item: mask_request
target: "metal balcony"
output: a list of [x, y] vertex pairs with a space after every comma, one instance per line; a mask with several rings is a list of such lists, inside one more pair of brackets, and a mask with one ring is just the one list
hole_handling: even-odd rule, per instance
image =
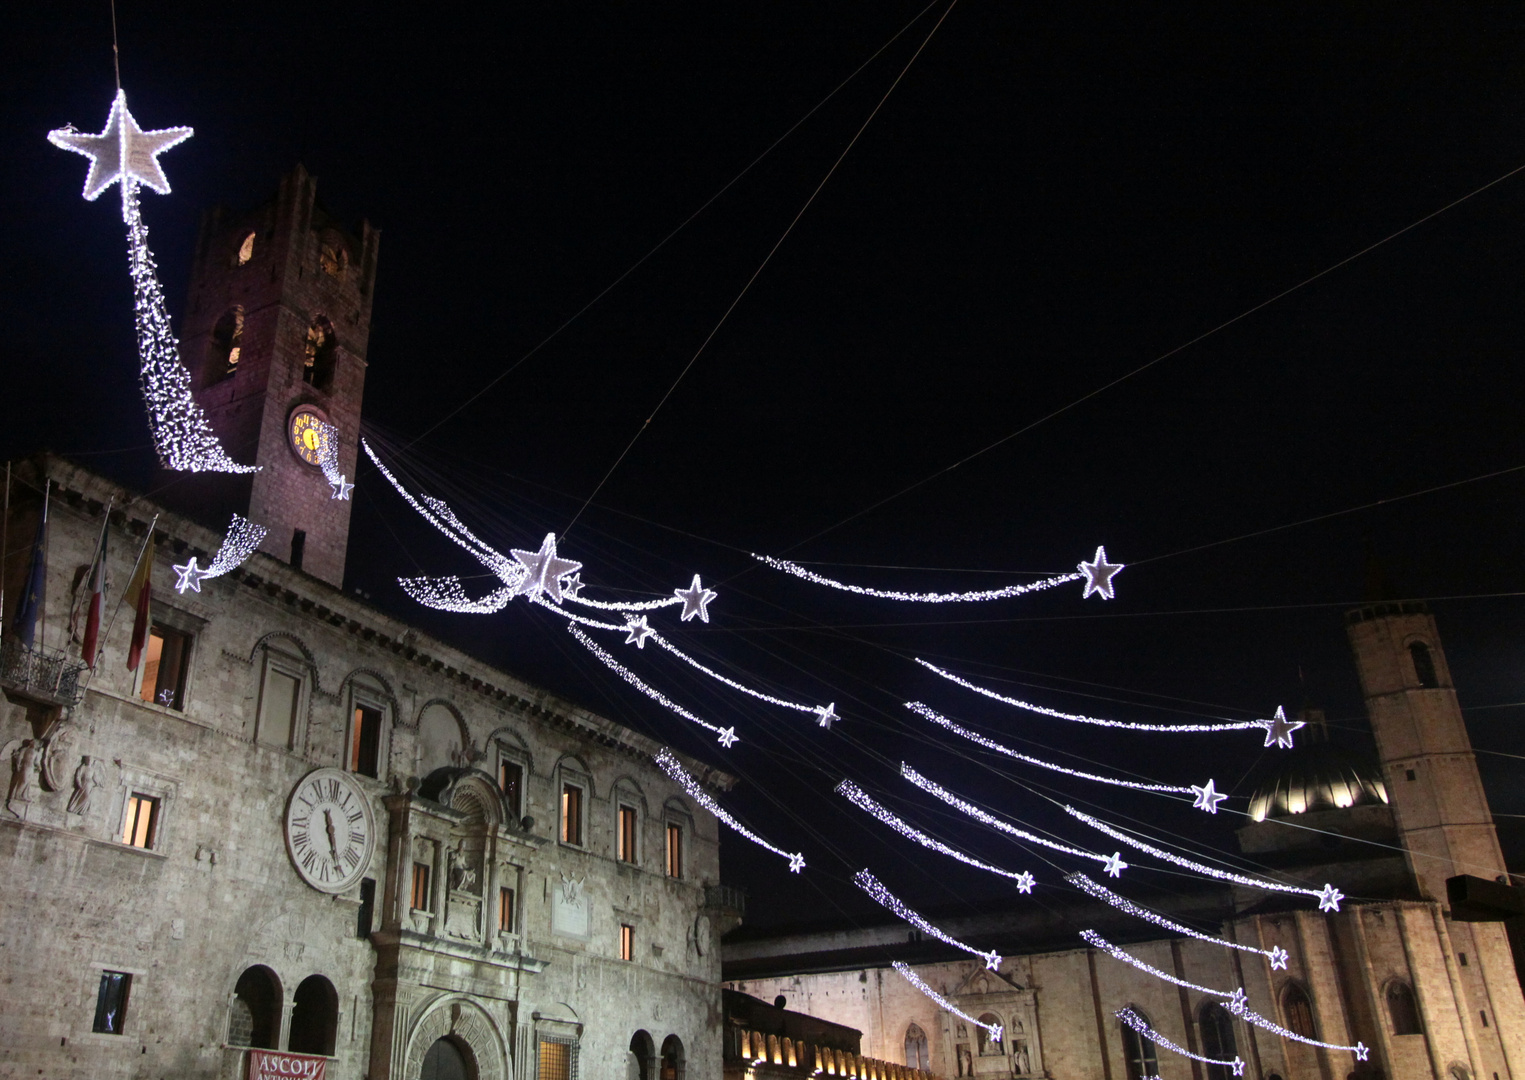
[[21, 698], [49, 706], [72, 707], [78, 703], [82, 695], [81, 674], [88, 668], [85, 663], [62, 652], [27, 646], [16, 640], [8, 640], [0, 644], [0, 685], [9, 697]]

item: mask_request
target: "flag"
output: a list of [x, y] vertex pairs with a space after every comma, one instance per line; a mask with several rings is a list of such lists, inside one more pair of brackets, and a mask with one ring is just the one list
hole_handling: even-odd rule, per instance
[[136, 671], [141, 661], [143, 650], [147, 643], [150, 628], [151, 582], [151, 571], [153, 559], [153, 532], [151, 527], [123, 598], [134, 607], [135, 615], [127, 660], [127, 670]]
[[47, 500], [46, 493], [42, 515], [39, 521], [30, 561], [24, 582], [24, 589], [12, 627], [14, 633], [27, 648], [33, 648], [37, 624], [44, 605], [46, 578]]
[[107, 553], [110, 509], [108, 505], [95, 557], [89, 576], [90, 595], [88, 602], [88, 611], [83, 639], [82, 656], [90, 670], [94, 671], [97, 658], [101, 618], [105, 604]]

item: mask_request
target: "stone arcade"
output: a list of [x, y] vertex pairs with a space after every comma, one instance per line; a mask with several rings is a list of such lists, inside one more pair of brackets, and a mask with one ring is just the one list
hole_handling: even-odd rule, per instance
[[[431, 639], [340, 591], [349, 513], [289, 434], [312, 412], [340, 428], [342, 465], [353, 475], [378, 233], [343, 231], [315, 205], [313, 180], [297, 168], [273, 202], [244, 214], [209, 214], [198, 245], [182, 351], [201, 399], [235, 457], [264, 467], [253, 480], [198, 476], [169, 491], [212, 525], [231, 507], [272, 528], [264, 550], [234, 573], [179, 596], [171, 564], [216, 551], [220, 533], [46, 454], [15, 463], [7, 527], [6, 618], [11, 618], [47, 488], [47, 603], [33, 649], [8, 639], [0, 668], [0, 763], [8, 796], [0, 818], [0, 1077], [243, 1077], [258, 1048], [318, 1056], [330, 1080], [480, 1080], [719, 1076], [721, 1061], [718, 937], [740, 917], [736, 895], [718, 884], [717, 824], [651, 761], [658, 744]], [[95, 673], [81, 671], [70, 617], [105, 520], [113, 612], [152, 522], [153, 626], [141, 664], [126, 668], [132, 610], [113, 617]], [[689, 761], [702, 784], [724, 791], [730, 777]]]

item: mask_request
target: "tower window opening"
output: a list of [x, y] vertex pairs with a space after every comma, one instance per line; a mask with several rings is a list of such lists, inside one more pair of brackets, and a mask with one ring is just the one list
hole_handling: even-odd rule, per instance
[[1409, 649], [1416, 676], [1421, 688], [1437, 688], [1439, 684], [1437, 673], [1432, 653], [1427, 644], [1416, 641], [1409, 644]]
[[327, 390], [331, 387], [335, 371], [336, 357], [336, 342], [332, 324], [324, 315], [317, 315], [309, 327], [304, 342], [304, 357], [303, 380], [319, 389]]
[[349, 262], [348, 252], [342, 241], [332, 240], [327, 240], [322, 243], [320, 248], [319, 263], [320, 269], [326, 274], [334, 278], [342, 278]]
[[1417, 1035], [1422, 1033], [1422, 1027], [1413, 992], [1406, 983], [1395, 980], [1387, 988], [1386, 997], [1393, 1035]]
[[237, 251], [236, 266], [245, 266], [252, 260], [256, 238], [255, 231], [250, 231], [244, 237]]
[[305, 551], [306, 531], [301, 529], [294, 529], [292, 537], [289, 564], [295, 569], [301, 569]]
[[350, 771], [374, 778], [379, 776], [380, 743], [382, 726], [382, 714], [380, 709], [362, 705], [355, 708], [352, 734]]
[[211, 385], [236, 374], [241, 355], [241, 341], [244, 324], [244, 309], [238, 305], [226, 310], [214, 325], [209, 341], [206, 360], [203, 370], [203, 384]]

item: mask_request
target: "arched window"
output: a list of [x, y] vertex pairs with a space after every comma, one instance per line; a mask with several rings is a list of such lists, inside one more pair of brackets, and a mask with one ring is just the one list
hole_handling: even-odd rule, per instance
[[315, 317], [307, 332], [304, 344], [304, 362], [303, 377], [304, 381], [324, 390], [331, 388], [336, 362], [336, 341], [332, 323], [321, 314]]
[[646, 1030], [638, 1030], [631, 1038], [629, 1050], [632, 1062], [631, 1080], [654, 1080], [652, 1075], [656, 1054], [654, 1040]]
[[1466, 1067], [1460, 1064], [1453, 1064], [1449, 1070], [1449, 1075], [1452, 1080], [1470, 1080], [1470, 1074]]
[[298, 986], [295, 993], [288, 1048], [291, 1052], [332, 1056], [336, 1040], [338, 1016], [338, 1003], [336, 991], [330, 981], [322, 975], [314, 974], [303, 980]]
[[443, 1037], [438, 1039], [431, 1045], [424, 1058], [420, 1074], [420, 1080], [474, 1080], [475, 1073], [463, 1052], [450, 1037]]
[[676, 1035], [668, 1035], [662, 1045], [660, 1067], [660, 1080], [683, 1080], [685, 1073], [685, 1054], [682, 1042]]
[[319, 266], [324, 273], [336, 279], [342, 279], [349, 263], [349, 254], [348, 247], [344, 241], [337, 233], [329, 232], [324, 235], [320, 241]]
[[1432, 653], [1427, 644], [1419, 641], [1410, 643], [1409, 648], [1416, 676], [1422, 688], [1435, 688], [1439, 686], [1437, 673]]
[[244, 309], [240, 306], [234, 306], [222, 314], [214, 325], [209, 341], [206, 359], [203, 369], [203, 384], [209, 386], [235, 374], [241, 357], [241, 339], [244, 322]]
[[246, 266], [253, 258], [256, 236], [255, 231], [250, 231], [243, 238], [237, 251], [236, 258], [236, 266]]
[[1387, 1004], [1393, 1035], [1414, 1035], [1422, 1033], [1421, 1023], [1413, 993], [1409, 985], [1400, 980], [1394, 980], [1388, 984], [1386, 994]]
[[[992, 1038], [990, 1032], [986, 1026], [980, 1026], [977, 1030], [978, 1055], [983, 1056], [1004, 1056], [1004, 1044]], [[996, 1026], [1001, 1024], [1000, 1018], [991, 1013], [984, 1013], [979, 1018], [979, 1025], [985, 1025]]]
[[1310, 1039], [1317, 1039], [1317, 1034], [1310, 999], [1305, 991], [1295, 983], [1288, 983], [1281, 994], [1281, 1004], [1285, 1025], [1297, 1035]]
[[[1127, 1080], [1142, 1080], [1158, 1075], [1157, 1055], [1155, 1045], [1152, 1040], [1125, 1024], [1121, 1028]], [[1152, 1029], [1152, 1023], [1144, 1013], [1134, 1005], [1128, 1007], [1148, 1026]]]
[[[1231, 1061], [1238, 1057], [1232, 1019], [1226, 1009], [1216, 1002], [1203, 1004], [1199, 1014], [1199, 1023], [1203, 1056], [1221, 1061]], [[1207, 1064], [1207, 1080], [1231, 1080], [1231, 1066]]]
[[908, 1067], [925, 1071], [930, 1071], [927, 1036], [919, 1026], [913, 1023], [907, 1027], [904, 1044], [905, 1052], [905, 1062]]
[[235, 986], [230, 1011], [228, 1045], [277, 1050], [279, 1036], [281, 993], [278, 980], [270, 968], [256, 965], [246, 969], [240, 976]]

